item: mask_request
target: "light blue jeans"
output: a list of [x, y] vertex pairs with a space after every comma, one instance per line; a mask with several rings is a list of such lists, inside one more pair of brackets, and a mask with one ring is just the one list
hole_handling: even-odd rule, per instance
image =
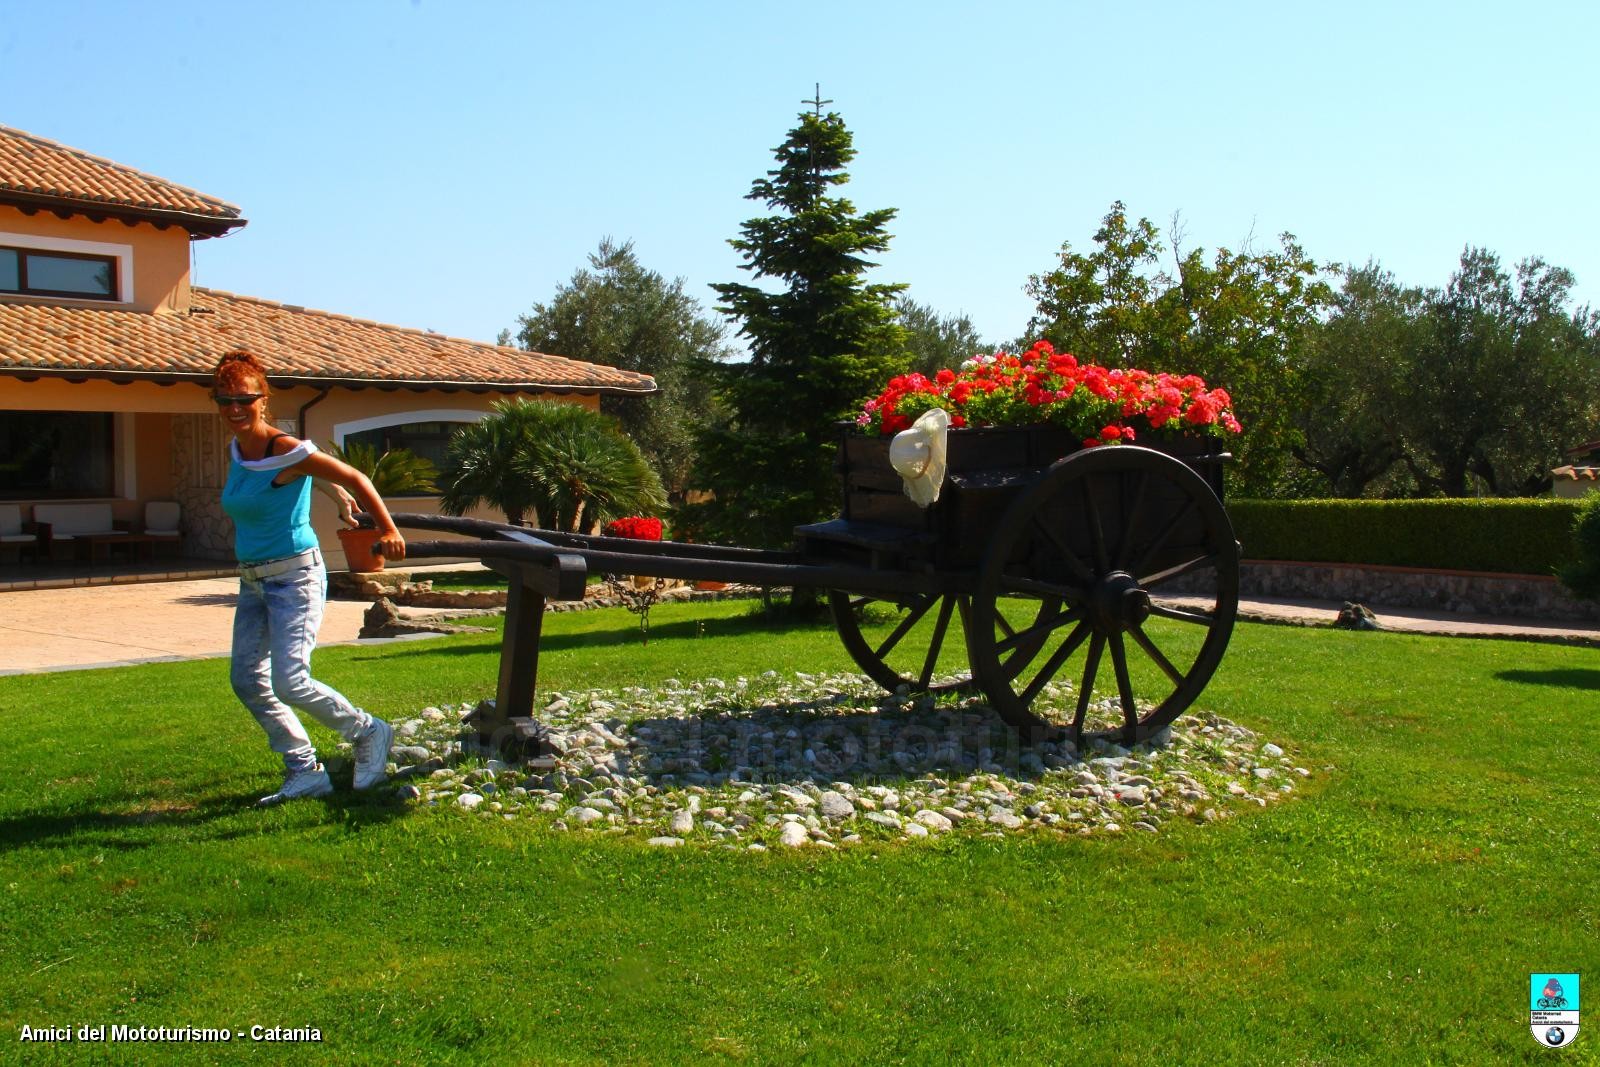
[[292, 709], [303, 710], [346, 740], [353, 740], [371, 723], [371, 717], [336, 691], [310, 677], [310, 659], [324, 611], [326, 572], [318, 554], [311, 565], [260, 580], [241, 579], [233, 630], [231, 681], [234, 691], [267, 733], [271, 749], [281, 755], [288, 773], [312, 769], [317, 765], [316, 751], [304, 727]]

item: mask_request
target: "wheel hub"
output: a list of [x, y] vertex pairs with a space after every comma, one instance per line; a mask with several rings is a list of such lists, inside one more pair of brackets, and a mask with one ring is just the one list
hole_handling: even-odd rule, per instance
[[1100, 633], [1122, 632], [1142, 624], [1151, 614], [1150, 596], [1139, 584], [1134, 576], [1124, 571], [1113, 571], [1100, 578], [1091, 594], [1089, 604], [1093, 624]]

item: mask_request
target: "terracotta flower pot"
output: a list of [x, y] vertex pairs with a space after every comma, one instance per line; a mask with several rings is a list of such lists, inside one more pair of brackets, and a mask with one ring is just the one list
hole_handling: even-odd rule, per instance
[[359, 528], [354, 529], [340, 528], [338, 533], [346, 558], [348, 570], [352, 572], [367, 573], [383, 571], [386, 558], [373, 551], [380, 537], [377, 529]]
[[693, 589], [703, 591], [718, 591], [727, 589], [727, 583], [723, 581], [709, 580], [696, 580], [693, 584]]

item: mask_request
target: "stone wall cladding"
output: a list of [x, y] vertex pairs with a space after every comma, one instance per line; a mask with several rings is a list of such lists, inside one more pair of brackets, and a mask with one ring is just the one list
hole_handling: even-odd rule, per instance
[[222, 510], [220, 499], [227, 472], [227, 438], [217, 417], [181, 413], [172, 418], [171, 467], [175, 497], [182, 511], [183, 555], [199, 558], [229, 561], [234, 559], [232, 522]]
[[1240, 595], [1351, 601], [1374, 607], [1422, 608], [1460, 614], [1600, 621], [1600, 604], [1575, 599], [1554, 577], [1431, 570], [1415, 570], [1383, 566], [1246, 560], [1241, 566]]

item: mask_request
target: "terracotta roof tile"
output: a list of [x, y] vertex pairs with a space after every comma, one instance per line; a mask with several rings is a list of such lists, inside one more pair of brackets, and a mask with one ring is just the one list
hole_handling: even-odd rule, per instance
[[473, 341], [196, 287], [189, 314], [166, 314], [0, 301], [0, 374], [17, 375], [33, 371], [122, 380], [144, 377], [204, 381], [222, 354], [234, 348], [248, 348], [262, 361], [274, 383], [421, 385], [507, 390], [631, 393], [653, 393], [655, 382], [647, 375], [566, 358]]
[[89, 153], [13, 128], [0, 125], [0, 200], [9, 193], [50, 200], [80, 202], [157, 213], [173, 213], [243, 224], [239, 207], [214, 197]]
[[1600, 480], [1600, 468], [1589, 466], [1583, 466], [1565, 465], [1552, 470], [1551, 474], [1558, 479], [1577, 481], [1595, 481]]

